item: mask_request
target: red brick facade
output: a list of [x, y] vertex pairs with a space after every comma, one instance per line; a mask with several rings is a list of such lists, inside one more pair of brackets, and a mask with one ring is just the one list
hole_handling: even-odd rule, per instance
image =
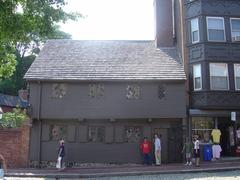
[[29, 146], [29, 141], [30, 129], [29, 125], [26, 125], [29, 123], [24, 123], [21, 128], [11, 129], [0, 129], [0, 153], [5, 157], [7, 164], [7, 166], [11, 168], [26, 167], [28, 166]]

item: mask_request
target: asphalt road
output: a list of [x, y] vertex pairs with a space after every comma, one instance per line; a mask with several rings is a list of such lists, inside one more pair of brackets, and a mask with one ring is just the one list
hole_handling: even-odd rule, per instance
[[[227, 171], [223, 172], [205, 173], [197, 173], [177, 174], [163, 174], [159, 175], [141, 176], [132, 176], [114, 177], [94, 178], [90, 178], [87, 180], [240, 180], [240, 170], [236, 171]], [[23, 178], [11, 177], [7, 177], [6, 180], [56, 180], [52, 178]], [[57, 179], [60, 180], [71, 180], [69, 179]]]

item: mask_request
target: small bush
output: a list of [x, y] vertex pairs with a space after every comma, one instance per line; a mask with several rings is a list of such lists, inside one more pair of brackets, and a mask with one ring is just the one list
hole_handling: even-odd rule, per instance
[[3, 128], [14, 128], [19, 127], [21, 126], [23, 121], [26, 120], [27, 117], [26, 110], [22, 110], [19, 108], [14, 108], [12, 112], [9, 112], [3, 113], [3, 116], [1, 120], [0, 121], [0, 127]]

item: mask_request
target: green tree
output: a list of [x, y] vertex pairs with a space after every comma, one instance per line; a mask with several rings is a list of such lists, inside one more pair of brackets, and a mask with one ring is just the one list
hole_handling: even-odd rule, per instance
[[70, 19], [75, 20], [82, 15], [75, 13], [67, 13], [62, 9], [66, 4], [65, 0], [0, 0], [0, 81], [10, 77], [14, 74], [17, 63], [18, 55], [19, 53], [21, 58], [25, 57], [25, 53], [31, 50], [33, 54], [39, 51], [39, 45], [47, 39], [52, 38], [62, 37], [68, 35], [59, 30], [59, 28], [55, 25], [60, 22], [65, 22]]
[[7, 112], [3, 114], [3, 118], [0, 121], [0, 128], [14, 128], [19, 127], [21, 126], [23, 121], [27, 120], [27, 117], [26, 110], [22, 110], [19, 108], [14, 108], [12, 112]]

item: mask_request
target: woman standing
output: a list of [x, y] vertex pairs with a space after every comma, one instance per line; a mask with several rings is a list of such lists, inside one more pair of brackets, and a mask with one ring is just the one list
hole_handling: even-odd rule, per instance
[[4, 179], [4, 172], [5, 174], [7, 170], [6, 166], [6, 163], [4, 158], [2, 154], [0, 154], [0, 179]]
[[57, 168], [62, 169], [64, 169], [63, 164], [63, 159], [65, 155], [65, 153], [64, 140], [62, 139], [59, 141], [60, 145], [58, 149], [58, 157], [57, 164]]
[[196, 160], [196, 166], [199, 166], [200, 156], [200, 145], [198, 144], [200, 144], [197, 134], [194, 138], [194, 156]]

